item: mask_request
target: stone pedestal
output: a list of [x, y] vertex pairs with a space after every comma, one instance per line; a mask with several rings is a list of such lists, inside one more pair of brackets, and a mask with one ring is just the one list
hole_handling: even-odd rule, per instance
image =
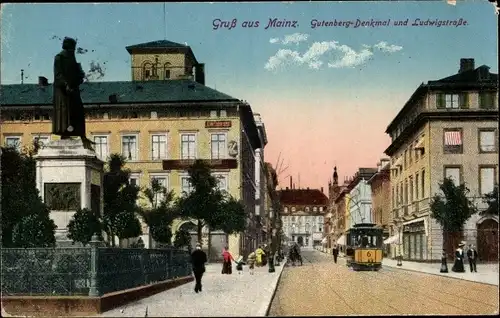
[[81, 139], [53, 140], [38, 151], [36, 158], [36, 183], [43, 201], [50, 207], [51, 211], [50, 215], [57, 227], [56, 232], [56, 239], [59, 245], [67, 245], [67, 227], [71, 218], [78, 208], [87, 208], [102, 216], [103, 212], [103, 162], [97, 158], [95, 151], [84, 148]]

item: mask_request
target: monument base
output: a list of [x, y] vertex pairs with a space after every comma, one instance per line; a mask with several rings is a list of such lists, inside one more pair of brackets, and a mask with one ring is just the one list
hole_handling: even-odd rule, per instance
[[54, 221], [57, 227], [56, 232], [56, 240], [64, 245], [70, 241], [67, 237], [67, 226], [73, 215], [79, 209], [88, 209], [101, 216], [103, 212], [103, 171], [104, 163], [97, 158], [95, 151], [85, 148], [83, 142], [79, 139], [73, 139], [53, 140], [40, 149], [35, 157], [36, 161], [36, 183], [42, 199], [49, 207], [51, 211], [50, 216]]

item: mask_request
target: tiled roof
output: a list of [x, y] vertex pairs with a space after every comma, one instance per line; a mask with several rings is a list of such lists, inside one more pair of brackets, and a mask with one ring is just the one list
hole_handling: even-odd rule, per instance
[[280, 203], [283, 205], [328, 205], [328, 197], [318, 189], [289, 189], [287, 190], [279, 190], [278, 194], [280, 198]]
[[126, 47], [127, 51], [135, 49], [148, 49], [169, 48], [188, 48], [189, 46], [182, 44], [166, 40], [156, 40], [158, 41], [154, 41], [132, 45]]
[[[434, 85], [454, 83], [473, 83], [475, 84], [483, 82], [498, 82], [498, 74], [492, 73], [489, 72], [489, 66], [483, 65], [475, 69], [466, 71], [437, 80], [432, 81], [428, 81], [428, 85], [432, 86]], [[481, 78], [482, 75], [486, 75], [486, 78]]]
[[[89, 82], [85, 83], [80, 86], [81, 94], [84, 104], [110, 104], [109, 95], [116, 94], [118, 103], [139, 103], [172, 102], [235, 101], [239, 101], [237, 99], [191, 80], [185, 79], [180, 80], [156, 81], [128, 81], [106, 82]], [[45, 105], [52, 104], [53, 89], [52, 85], [42, 87], [37, 84], [17, 84], [13, 85], [0, 85], [0, 105], [4, 106], [15, 105]]]

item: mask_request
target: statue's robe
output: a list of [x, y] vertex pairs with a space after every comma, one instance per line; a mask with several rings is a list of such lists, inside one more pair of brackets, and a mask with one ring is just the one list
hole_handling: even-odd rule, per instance
[[[85, 116], [84, 109], [80, 94], [79, 85], [83, 83], [84, 74], [73, 53], [64, 50], [55, 56], [54, 63], [53, 111], [52, 128], [52, 133], [61, 136], [85, 136]], [[72, 91], [68, 93], [66, 86], [70, 87]], [[68, 130], [70, 126], [74, 129]]]

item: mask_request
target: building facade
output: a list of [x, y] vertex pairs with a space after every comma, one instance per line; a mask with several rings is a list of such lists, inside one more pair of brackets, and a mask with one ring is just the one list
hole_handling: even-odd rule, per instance
[[[445, 177], [451, 177], [457, 183], [465, 183], [470, 190], [471, 199], [475, 200], [480, 210], [485, 208], [482, 198], [498, 184], [498, 75], [489, 72], [489, 68], [485, 65], [475, 68], [474, 59], [461, 59], [458, 73], [439, 80], [431, 81], [420, 85], [385, 131], [392, 137], [391, 145], [384, 151], [391, 159], [391, 197], [393, 212], [394, 225], [390, 230], [392, 235], [400, 235], [403, 239], [402, 250], [403, 258], [411, 260], [440, 260], [443, 248], [443, 240], [441, 227], [430, 215], [430, 198], [436, 194], [440, 194], [439, 185]], [[498, 216], [474, 216], [465, 223], [464, 240], [478, 246], [479, 254], [488, 259], [498, 259]]]
[[[186, 168], [196, 159], [205, 159], [211, 165], [213, 172], [219, 180], [219, 186], [235, 197], [244, 201], [250, 221], [248, 231], [242, 235], [229, 236], [229, 245], [234, 254], [241, 253], [251, 245], [247, 242], [255, 239], [255, 190], [251, 182], [243, 182], [248, 178], [254, 181], [255, 165], [255, 150], [263, 147], [250, 105], [206, 86], [203, 65], [198, 63], [189, 47], [168, 41], [156, 41], [126, 48], [131, 53], [132, 67], [132, 82], [87, 82], [81, 85], [81, 93], [86, 112], [86, 133], [95, 143], [94, 147], [99, 158], [105, 162], [111, 153], [120, 153], [127, 159], [126, 166], [132, 172], [130, 182], [142, 187], [148, 187], [152, 179], [156, 179], [169, 190], [173, 190], [177, 194], [190, 191]], [[43, 143], [59, 137], [51, 135], [52, 87], [43, 77], [38, 84], [2, 85], [0, 98], [1, 110], [1, 137], [4, 144], [17, 144], [28, 147], [35, 138]], [[151, 246], [147, 227], [143, 226], [144, 242]], [[186, 222], [178, 219], [173, 225], [174, 232]], [[211, 243], [221, 245], [227, 238], [221, 233], [219, 243], [214, 238]], [[191, 79], [195, 68], [196, 80]], [[147, 200], [143, 199], [138, 203], [145, 204]], [[159, 64], [164, 65], [160, 73]]]
[[375, 168], [359, 168], [349, 184], [347, 188], [349, 192], [347, 193], [349, 209], [348, 219], [349, 221], [349, 226], [352, 227], [357, 224], [364, 223], [374, 223], [372, 216], [372, 196], [371, 187], [368, 181], [377, 171]]
[[255, 158], [255, 178], [254, 182], [255, 186], [255, 213], [257, 225], [257, 246], [267, 242], [268, 233], [267, 232], [266, 221], [269, 215], [269, 211], [266, 207], [265, 202], [267, 190], [267, 179], [265, 162], [264, 151], [265, 146], [267, 143], [267, 136], [265, 126], [260, 114], [256, 113], [254, 115], [254, 119], [257, 125], [261, 148], [256, 149], [254, 154]]
[[293, 241], [304, 247], [312, 247], [321, 244], [323, 237], [324, 216], [328, 205], [328, 198], [320, 189], [299, 189], [287, 188], [284, 190], [278, 190], [278, 196], [280, 201], [280, 205], [283, 209], [280, 214], [283, 228], [283, 232], [286, 237], [287, 241]]
[[[372, 204], [372, 221], [383, 229], [383, 236], [384, 240], [388, 239], [390, 235], [389, 230], [389, 226], [392, 222], [391, 190], [390, 181], [390, 159], [381, 159], [377, 166], [377, 172], [367, 181], [371, 188]], [[390, 245], [386, 245], [385, 255], [390, 255]]]

